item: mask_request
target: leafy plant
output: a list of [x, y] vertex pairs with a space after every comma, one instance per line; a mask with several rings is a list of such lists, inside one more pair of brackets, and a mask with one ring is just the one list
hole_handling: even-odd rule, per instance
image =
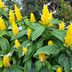
[[3, 72], [31, 72], [29, 71], [38, 72], [67, 72], [71, 72], [72, 64], [72, 22], [68, 27], [68, 29], [65, 29], [64, 22], [60, 20], [56, 19], [54, 19], [52, 14], [49, 10], [47, 6], [48, 5], [44, 5], [42, 11], [41, 19], [38, 21], [37, 22], [33, 13], [30, 14], [30, 18], [29, 18], [26, 16], [23, 17], [17, 5], [15, 5], [14, 10], [6, 10], [7, 5], [6, 8], [1, 0], [1, 2], [3, 7], [0, 8], [0, 15], [1, 13], [0, 22], [0, 71]]
[[71, 20], [72, 16], [71, 12], [72, 14], [72, 7], [70, 3], [72, 2], [69, 1], [61, 0], [57, 2], [60, 4], [57, 11], [57, 16], [62, 19], [66, 21], [68, 24], [70, 20]]

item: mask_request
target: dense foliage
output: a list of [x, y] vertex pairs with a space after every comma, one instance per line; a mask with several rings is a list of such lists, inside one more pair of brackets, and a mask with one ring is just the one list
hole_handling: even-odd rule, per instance
[[9, 7], [4, 5], [4, 3], [0, 0], [0, 72], [32, 72], [72, 72], [72, 23], [70, 23], [66, 29], [64, 21], [59, 20], [54, 18], [53, 15], [54, 14], [50, 11], [49, 10], [48, 6], [44, 4], [42, 9], [39, 21], [37, 21], [32, 11], [30, 14], [30, 18], [26, 16], [22, 16], [20, 10], [16, 4], [13, 6], [13, 10], [11, 9], [9, 9]]

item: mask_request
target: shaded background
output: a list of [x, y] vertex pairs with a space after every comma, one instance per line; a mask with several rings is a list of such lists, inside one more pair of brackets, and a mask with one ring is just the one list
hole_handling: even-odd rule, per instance
[[69, 23], [71, 21], [72, 17], [72, 0], [3, 0], [5, 3], [9, 8], [14, 9], [14, 4], [17, 4], [19, 8], [23, 8], [21, 10], [23, 16], [28, 16], [29, 18], [30, 12], [33, 12], [35, 15], [37, 20], [41, 19], [40, 18], [40, 13], [42, 9], [42, 6], [45, 4], [52, 3], [48, 6], [49, 8], [49, 10], [53, 12], [53, 11], [57, 11], [56, 12], [54, 15], [55, 18], [58, 18], [65, 21], [67, 23]]

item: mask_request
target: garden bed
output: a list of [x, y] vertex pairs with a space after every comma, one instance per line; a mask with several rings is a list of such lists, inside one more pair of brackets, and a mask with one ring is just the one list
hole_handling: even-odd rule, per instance
[[64, 1], [64, 0], [44, 0], [25, 0], [20, 3], [19, 3], [15, 1], [10, 0], [4, 1], [0, 0], [0, 72], [72, 72], [72, 24], [71, 20], [72, 16], [72, 11], [71, 0], [67, 1], [67, 0]]

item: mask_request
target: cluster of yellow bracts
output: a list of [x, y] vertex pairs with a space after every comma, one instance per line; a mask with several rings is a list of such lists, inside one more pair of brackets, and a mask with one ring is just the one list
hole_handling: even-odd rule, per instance
[[[16, 15], [16, 18], [18, 21], [22, 20], [22, 16], [19, 9], [18, 8], [17, 5], [15, 5], [15, 9], [14, 12], [10, 9], [10, 11], [9, 11], [9, 21], [12, 26], [12, 31], [15, 37], [19, 32], [17, 24], [15, 23], [15, 15]], [[50, 24], [50, 21], [53, 19], [53, 17], [51, 12], [49, 12], [47, 5], [44, 5], [42, 10], [41, 20], [39, 21], [43, 26], [53, 26], [53, 24]], [[68, 26], [68, 29], [65, 37], [64, 43], [66, 47], [69, 47], [72, 44], [72, 24], [71, 24]], [[9, 57], [6, 55], [3, 57], [3, 63], [5, 67], [8, 67], [11, 64], [9, 63]], [[0, 30], [3, 31], [6, 29], [6, 26], [2, 18], [0, 17]], [[39, 54], [39, 59], [42, 62], [46, 60], [46, 55], [44, 53]], [[30, 14], [30, 22], [36, 22], [36, 20], [35, 17], [33, 13]], [[61, 24], [59, 25], [59, 30], [64, 30], [65, 27], [64, 22], [62, 21]], [[29, 27], [27, 31], [28, 39], [30, 39], [30, 37], [32, 32], [31, 29]], [[17, 39], [15, 40], [15, 47], [18, 48], [20, 47], [20, 44], [19, 41]], [[0, 0], [0, 8], [5, 8], [4, 3]], [[23, 48], [23, 54], [26, 54], [28, 50], [27, 48]], [[57, 72], [62, 72], [62, 69], [60, 67], [57, 69]], [[48, 42], [48, 45], [52, 45], [53, 43], [51, 40]], [[15, 15], [14, 15], [14, 12], [15, 12]]]

